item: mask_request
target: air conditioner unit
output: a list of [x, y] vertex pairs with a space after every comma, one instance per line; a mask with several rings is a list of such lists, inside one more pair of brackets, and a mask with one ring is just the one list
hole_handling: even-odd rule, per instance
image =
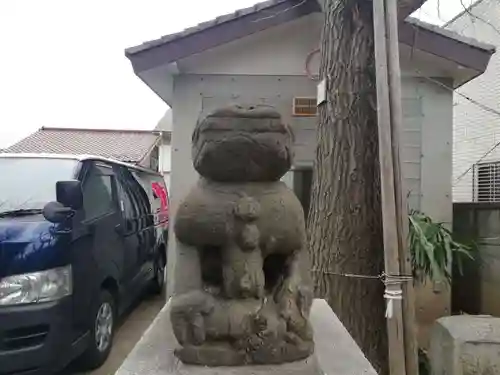
[[317, 113], [317, 101], [316, 97], [295, 97], [293, 100], [293, 113], [292, 111], [293, 116], [304, 117], [315, 117]]

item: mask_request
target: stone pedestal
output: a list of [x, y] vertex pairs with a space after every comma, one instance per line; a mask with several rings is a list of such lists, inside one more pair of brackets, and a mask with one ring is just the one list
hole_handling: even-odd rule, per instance
[[430, 358], [433, 375], [493, 375], [500, 374], [500, 319], [489, 316], [460, 315], [441, 318], [437, 321], [432, 329], [430, 345]]
[[271, 374], [300, 375], [377, 375], [375, 371], [354, 341], [328, 305], [324, 300], [314, 300], [310, 315], [310, 321], [314, 332], [315, 354], [306, 360], [280, 365], [273, 365], [226, 367], [208, 367], [185, 365], [174, 356], [174, 349], [179, 346], [172, 331], [170, 320], [170, 303], [168, 302], [139, 342], [116, 373], [116, 375], [243, 375], [267, 375]]

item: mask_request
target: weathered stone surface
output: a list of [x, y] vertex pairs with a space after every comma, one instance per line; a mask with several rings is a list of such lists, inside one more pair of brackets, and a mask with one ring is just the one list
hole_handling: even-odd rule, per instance
[[274, 374], [285, 375], [377, 375], [359, 348], [328, 305], [324, 300], [314, 300], [311, 311], [310, 318], [311, 324], [314, 331], [315, 351], [314, 355], [304, 360], [278, 365], [260, 365], [241, 367], [204, 367], [184, 364], [173, 354], [178, 345], [173, 333], [170, 318], [171, 301], [164, 307], [150, 327], [116, 373], [116, 375], [266, 375]]
[[213, 366], [228, 366], [254, 364], [277, 364], [308, 358], [314, 350], [311, 328], [308, 319], [312, 298], [312, 293], [303, 209], [297, 197], [280, 179], [291, 168], [293, 135], [274, 108], [267, 106], [233, 106], [217, 110], [198, 122], [193, 134], [193, 165], [200, 175], [199, 181], [187, 194], [175, 215], [174, 231], [178, 240], [174, 294], [172, 298], [171, 318], [175, 335], [180, 345], [175, 353], [184, 363]]
[[441, 318], [436, 323], [432, 329], [430, 347], [430, 358], [433, 375], [495, 375], [500, 374], [500, 319], [489, 316], [460, 315]]
[[192, 139], [192, 155], [194, 167], [200, 175], [213, 180], [226, 182], [231, 181], [241, 182], [258, 181], [277, 181], [290, 169], [292, 163], [293, 137], [290, 127], [282, 122], [280, 114], [272, 107], [261, 105], [255, 106], [232, 106], [215, 110], [196, 124]]

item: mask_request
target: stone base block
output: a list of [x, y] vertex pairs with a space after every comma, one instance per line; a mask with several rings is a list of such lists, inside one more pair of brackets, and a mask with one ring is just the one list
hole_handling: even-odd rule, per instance
[[436, 322], [431, 331], [430, 352], [430, 358], [433, 375], [493, 375], [500, 374], [500, 319], [489, 316], [460, 315], [441, 318]]
[[116, 375], [240, 375], [266, 375], [271, 374], [294, 375], [377, 375], [375, 371], [347, 331], [324, 300], [315, 300], [312, 307], [310, 319], [314, 331], [315, 351], [314, 355], [304, 360], [280, 365], [269, 365], [229, 367], [206, 367], [185, 365], [176, 358], [173, 351], [178, 348], [178, 344], [173, 334], [170, 322], [169, 303], [164, 307], [141, 339], [116, 373]]

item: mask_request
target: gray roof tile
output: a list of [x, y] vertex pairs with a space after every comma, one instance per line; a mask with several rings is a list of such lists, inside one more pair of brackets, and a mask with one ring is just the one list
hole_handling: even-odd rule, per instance
[[237, 10], [234, 12], [224, 15], [218, 16], [217, 18], [203, 22], [195, 26], [187, 28], [182, 31], [175, 33], [163, 36], [158, 39], [145, 42], [140, 45], [126, 49], [126, 54], [129, 55], [141, 52], [141, 51], [156, 47], [165, 43], [191, 35], [202, 31], [219, 24], [231, 21], [267, 8], [289, 1], [290, 0], [270, 0], [258, 3], [253, 6]]
[[[257, 3], [253, 6], [237, 10], [229, 14], [218, 16], [217, 18], [203, 22], [195, 26], [187, 28], [179, 32], [163, 36], [155, 40], [148, 41], [136, 46], [126, 49], [126, 54], [131, 55], [152, 48], [159, 46], [166, 43], [198, 33], [222, 23], [228, 22], [285, 2], [290, 0], [269, 0]], [[441, 27], [424, 22], [412, 17], [408, 17], [406, 22], [444, 36], [461, 42], [483, 50], [490, 51], [494, 50], [493, 46], [473, 39], [463, 37], [457, 33], [447, 30]]]
[[41, 128], [41, 129], [22, 140], [14, 145], [3, 150], [3, 152], [12, 153], [44, 153], [75, 154], [80, 155], [84, 154], [100, 156], [126, 162], [138, 163], [145, 157], [157, 141], [160, 136], [152, 131], [84, 129], [58, 128]]

